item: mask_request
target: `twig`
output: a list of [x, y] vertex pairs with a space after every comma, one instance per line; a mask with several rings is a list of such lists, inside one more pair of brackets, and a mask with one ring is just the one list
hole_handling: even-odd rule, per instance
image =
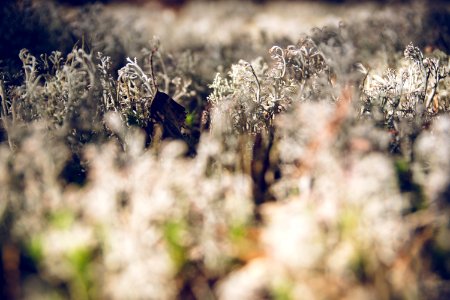
[[0, 80], [0, 96], [2, 99], [2, 111], [0, 115], [1, 121], [2, 119], [3, 126], [6, 132], [7, 136], [8, 144], [11, 150], [15, 149], [12, 141], [10, 137], [9, 123], [8, 116], [7, 103], [7, 99], [5, 91], [4, 84], [3, 80]]

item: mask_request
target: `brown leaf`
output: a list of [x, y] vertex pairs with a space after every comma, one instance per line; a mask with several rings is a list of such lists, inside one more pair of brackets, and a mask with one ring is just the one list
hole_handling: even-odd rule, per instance
[[162, 125], [163, 129], [163, 137], [173, 138], [178, 139], [184, 139], [181, 130], [185, 123], [186, 113], [185, 108], [174, 100], [168, 95], [162, 92], [157, 91], [150, 108], [150, 113], [151, 119]]

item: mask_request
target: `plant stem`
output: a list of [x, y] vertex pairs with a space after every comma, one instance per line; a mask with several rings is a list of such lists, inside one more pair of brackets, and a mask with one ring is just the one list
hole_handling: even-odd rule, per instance
[[254, 70], [254, 69], [251, 64], [248, 64], [251, 70], [251, 71], [255, 78], [257, 86], [257, 93], [256, 97], [257, 99], [257, 103], [261, 104], [260, 103], [260, 92], [261, 88], [260, 83], [256, 74]]

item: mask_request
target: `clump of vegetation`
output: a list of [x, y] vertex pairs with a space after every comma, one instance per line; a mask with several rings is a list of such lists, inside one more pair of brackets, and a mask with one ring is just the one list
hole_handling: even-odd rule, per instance
[[273, 46], [269, 52], [273, 61], [270, 68], [261, 57], [250, 63], [242, 60], [237, 64], [232, 65], [229, 74], [230, 79], [223, 78], [218, 73], [211, 87], [213, 91], [209, 98], [209, 102], [213, 105], [213, 109], [224, 111], [220, 106], [227, 101], [231, 101], [234, 108], [230, 113], [233, 128], [238, 132], [249, 132], [256, 133], [271, 127], [276, 114], [287, 110], [294, 101], [302, 102], [307, 100], [320, 98], [320, 93], [327, 90], [326, 86], [330, 83], [331, 69], [327, 66], [323, 56], [311, 38], [307, 37], [299, 41], [297, 45], [291, 45], [284, 49], [278, 46]]
[[[23, 71], [13, 75], [11, 69], [3, 69], [0, 79], [1, 114], [0, 135], [0, 195], [2, 296], [10, 298], [101, 299], [268, 299], [337, 299], [444, 299], [449, 296], [450, 252], [449, 206], [450, 176], [449, 58], [442, 50], [427, 51], [413, 43], [385, 49], [391, 64], [375, 61], [382, 50], [360, 48], [368, 46], [355, 39], [359, 31], [351, 24], [315, 29], [295, 42], [285, 39], [271, 45], [248, 61], [225, 55], [222, 66], [213, 66], [207, 59], [217, 54], [211, 47], [171, 52], [163, 48], [155, 37], [139, 51], [133, 57], [114, 62], [115, 53], [108, 55], [108, 42], [99, 38], [98, 44], [89, 44], [89, 37], [65, 54], [62, 50], [39, 54], [23, 48], [18, 54]], [[92, 32], [104, 37], [104, 27]], [[84, 8], [102, 11], [99, 5]], [[234, 43], [220, 49], [233, 49]]]

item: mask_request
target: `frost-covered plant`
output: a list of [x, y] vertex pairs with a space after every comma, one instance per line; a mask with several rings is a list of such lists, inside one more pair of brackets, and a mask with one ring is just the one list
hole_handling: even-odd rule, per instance
[[113, 78], [111, 72], [111, 57], [105, 56], [100, 52], [98, 52], [97, 55], [98, 62], [97, 67], [99, 74], [99, 78], [101, 86], [103, 91], [102, 96], [103, 104], [106, 110], [117, 110], [119, 106], [116, 102], [117, 100], [117, 92], [116, 83]]
[[237, 64], [232, 65], [231, 70], [228, 74], [229, 80], [217, 74], [214, 81], [210, 86], [213, 90], [208, 99], [214, 108], [218, 108], [225, 103], [230, 102], [229, 114], [233, 131], [256, 133], [267, 130], [272, 126], [275, 115], [287, 109], [293, 101], [304, 101], [310, 99], [317, 99], [325, 90], [324, 86], [330, 85], [330, 69], [327, 65], [324, 57], [311, 38], [306, 37], [295, 45], [291, 45], [284, 49], [278, 46], [272, 47], [269, 52], [272, 60], [271, 68], [260, 57], [250, 63], [242, 60]]
[[[389, 68], [382, 76], [368, 73], [363, 90], [364, 94], [368, 96], [362, 98], [364, 102], [363, 114], [370, 113], [374, 109], [381, 109], [386, 123], [389, 128], [394, 128], [394, 123], [404, 118], [411, 119], [418, 115], [420, 118], [425, 115], [436, 113], [444, 107], [439, 103], [438, 88], [440, 83], [448, 74], [448, 69], [442, 65], [439, 58], [429, 57], [425, 58], [420, 50], [411, 43], [406, 48], [404, 52], [405, 64], [397, 71]], [[445, 58], [444, 62], [449, 59]]]
[[[24, 48], [19, 56], [23, 63], [24, 77], [23, 84], [17, 86], [2, 79], [3, 90], [2, 101], [2, 120], [10, 119], [16, 123], [26, 123], [43, 119], [67, 136], [76, 153], [80, 154], [80, 144], [91, 139], [104, 138], [110, 134], [103, 126], [102, 118], [107, 111], [119, 111], [124, 122], [131, 126], [138, 126], [144, 129], [150, 137], [153, 133], [153, 123], [164, 120], [154, 120], [158, 111], [170, 110], [177, 105], [178, 110], [183, 109], [166, 95], [159, 99], [158, 107], [152, 107], [153, 101], [159, 90], [157, 79], [164, 78], [168, 80], [167, 86], [177, 99], [185, 98], [193, 95], [189, 87], [190, 81], [188, 74], [160, 74], [160, 70], [153, 72], [153, 61], [147, 62], [142, 68], [135, 57], [134, 61], [129, 58], [126, 65], [118, 71], [118, 79], [114, 78], [111, 67], [112, 63], [110, 57], [98, 52], [96, 57], [82, 49], [76, 48], [66, 57], [56, 50], [49, 55], [44, 54], [37, 58]], [[178, 112], [170, 119], [165, 120], [166, 124], [176, 122], [173, 126], [178, 127], [183, 125], [185, 115]], [[156, 53], [160, 59], [160, 63], [165, 64], [156, 47], [150, 55], [150, 61]], [[8, 138], [13, 145], [13, 132], [8, 130]], [[166, 101], [170, 102], [170, 108], [166, 108]], [[5, 122], [5, 129], [11, 127]], [[177, 137], [181, 137], [181, 132]]]
[[175, 55], [165, 53], [161, 47], [160, 42], [155, 36], [151, 42], [151, 50], [144, 48], [142, 52], [144, 56], [144, 68], [155, 76], [155, 81], [158, 85], [158, 89], [167, 94], [172, 95], [172, 98], [177, 101], [183, 103], [188, 102], [189, 98], [195, 97], [196, 93], [192, 86], [193, 81], [197, 75], [194, 71], [196, 70], [196, 63], [198, 63], [190, 51], [185, 51]]
[[128, 118], [133, 117], [136, 123], [142, 127], [146, 126], [145, 122], [149, 121], [150, 115], [150, 108], [157, 91], [157, 86], [153, 83], [154, 78], [146, 74], [137, 63], [136, 58], [132, 61], [129, 57], [125, 66], [119, 70], [118, 85], [118, 90], [117, 94], [120, 107], [120, 111], [124, 112]]
[[[23, 63], [24, 75], [24, 84], [10, 91], [12, 97], [19, 94], [19, 98], [15, 102], [17, 118], [27, 122], [41, 118], [51, 120], [54, 124], [63, 125], [69, 121], [71, 114], [74, 114], [74, 109], [80, 106], [82, 102], [92, 97], [91, 93], [93, 92], [96, 80], [96, 69], [91, 55], [87, 53], [82, 49], [74, 49], [64, 61], [60, 52], [54, 52], [48, 56], [42, 56], [42, 61], [38, 62], [37, 58], [32, 55], [24, 48], [19, 55]], [[42, 71], [38, 70], [42, 67]]]
[[412, 155], [412, 142], [437, 114], [449, 111], [447, 95], [448, 83], [444, 80], [448, 75], [448, 56], [434, 52], [434, 57], [425, 57], [421, 51], [411, 43], [405, 49], [403, 53], [404, 59], [398, 70], [388, 68], [381, 77], [372, 71], [364, 70], [366, 77], [363, 83], [361, 98], [362, 103], [361, 114], [364, 118], [369, 116], [381, 125], [390, 130], [392, 134], [391, 151], [403, 153], [407, 158]]
[[[165, 62], [159, 50], [159, 41], [155, 39], [152, 43], [152, 50], [143, 49], [143, 52], [146, 57], [142, 68], [134, 57], [134, 61], [127, 57], [127, 64], [118, 71], [117, 90], [117, 105], [116, 110], [120, 110], [129, 124], [136, 124], [143, 128], [147, 127], [152, 115], [152, 104], [159, 91], [167, 94], [173, 95], [173, 99], [179, 101], [185, 98], [194, 96], [195, 94], [190, 87], [192, 81], [188, 75], [182, 71], [175, 72], [173, 66], [168, 70]], [[185, 62], [190, 59], [185, 57], [185, 60], [179, 60]], [[155, 58], [159, 59], [156, 62]]]
[[[310, 37], [305, 37], [299, 41], [296, 45], [291, 45], [284, 49], [277, 46], [272, 47], [269, 52], [275, 63], [271, 74], [276, 84], [279, 84], [283, 87], [286, 86], [288, 91], [296, 86], [295, 91], [299, 91], [299, 97], [298, 101], [303, 101], [314, 98], [320, 93], [321, 83], [321, 79], [330, 80], [329, 74], [331, 71], [325, 60], [324, 54], [320, 51], [318, 47]], [[275, 92], [271, 97], [283, 99], [287, 98], [282, 94], [278, 96]], [[281, 81], [278, 83], [277, 78]]]
[[[270, 121], [270, 116], [266, 117], [264, 115], [266, 111], [265, 105], [264, 95], [261, 95], [261, 84], [257, 74], [263, 75], [268, 66], [263, 63], [261, 57], [253, 62], [253, 65], [247, 62], [242, 60], [237, 64], [233, 65], [229, 74], [230, 80], [223, 78], [218, 73], [210, 87], [213, 88], [213, 93], [209, 96], [209, 100], [213, 107], [219, 109], [225, 108], [226, 102], [229, 102], [230, 107], [228, 109], [231, 125], [231, 129], [240, 132], [257, 132], [268, 126], [264, 123]], [[211, 120], [213, 125], [215, 120]], [[254, 71], [256, 68], [259, 72]]]

